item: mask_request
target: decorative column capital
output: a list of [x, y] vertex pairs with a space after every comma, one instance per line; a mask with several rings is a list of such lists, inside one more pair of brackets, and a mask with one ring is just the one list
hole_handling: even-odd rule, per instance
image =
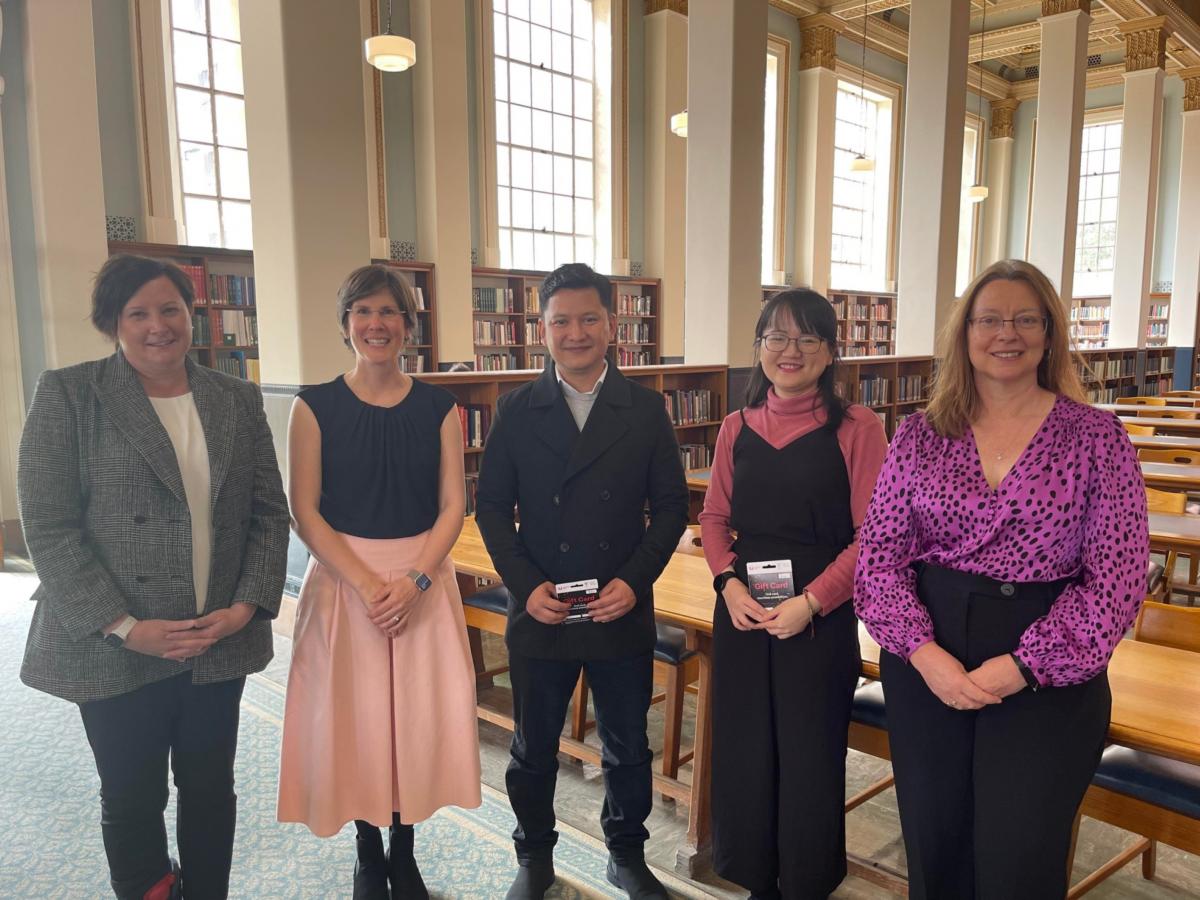
[[1166, 41], [1168, 34], [1165, 15], [1130, 20], [1119, 23], [1117, 28], [1125, 38], [1125, 71], [1130, 72], [1156, 68], [1165, 68], [1166, 56]]
[[1181, 69], [1178, 73], [1183, 82], [1184, 89], [1183, 106], [1183, 112], [1200, 111], [1200, 66]]
[[989, 139], [1011, 138], [1015, 136], [1014, 114], [1021, 101], [1016, 98], [1008, 98], [992, 102], [991, 109], [991, 124], [989, 132]]
[[1043, 17], [1069, 12], [1079, 11], [1091, 14], [1091, 0], [1041, 0], [1041, 13]]
[[801, 50], [799, 58], [799, 69], [824, 68], [836, 70], [836, 37], [845, 30], [845, 22], [838, 17], [825, 13], [818, 13], [798, 19], [801, 36]]
[[655, 13], [663, 11], [672, 11], [686, 16], [688, 13], [688, 0], [644, 0], [644, 15], [649, 16]]

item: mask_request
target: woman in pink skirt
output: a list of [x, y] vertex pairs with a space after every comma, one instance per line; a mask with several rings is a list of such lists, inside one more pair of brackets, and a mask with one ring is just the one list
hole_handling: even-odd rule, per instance
[[[354, 900], [387, 900], [389, 880], [393, 899], [428, 897], [413, 855], [413, 826], [444, 806], [476, 807], [481, 801], [474, 676], [461, 602], [449, 553], [463, 525], [464, 491], [461, 426], [454, 398], [445, 390], [416, 381], [401, 371], [398, 358], [417, 322], [412, 290], [395, 272], [377, 264], [353, 271], [339, 292], [337, 312], [344, 341], [355, 353], [355, 367], [345, 375], [298, 393], [289, 425], [289, 492], [293, 526], [313, 555], [300, 594], [284, 722], [278, 810], [279, 821], [305, 823], [317, 836], [333, 836], [350, 820], [356, 821], [358, 854], [353, 889]], [[390, 825], [389, 850], [385, 856], [380, 827]]]

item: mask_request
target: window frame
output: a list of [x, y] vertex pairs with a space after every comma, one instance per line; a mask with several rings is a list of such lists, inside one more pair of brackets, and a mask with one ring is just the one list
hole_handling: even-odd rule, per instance
[[[982, 202], [972, 203], [968, 201], [967, 190], [971, 185], [964, 185], [960, 202], [960, 230], [963, 209], [968, 209], [971, 217], [969, 254], [967, 268], [967, 274], [963, 286], [964, 290], [979, 272], [979, 255], [981, 247], [982, 211], [983, 205], [993, 198], [990, 196]], [[964, 125], [964, 153], [966, 131], [975, 132], [976, 147], [973, 184], [979, 184], [983, 182], [985, 148], [987, 139], [984, 119], [967, 110]], [[956, 280], [958, 263], [956, 258]]]
[[[887, 239], [885, 243], [887, 252], [884, 270], [885, 277], [882, 292], [895, 292], [898, 257], [899, 227], [899, 179], [903, 164], [903, 144], [905, 125], [905, 90], [904, 86], [868, 72], [864, 73], [859, 66], [837, 59], [835, 71], [838, 81], [845, 81], [854, 86], [864, 83], [867, 89], [888, 99], [891, 104], [891, 142], [890, 155], [891, 163], [888, 181]], [[861, 291], [862, 287], [834, 285], [831, 276], [830, 291]], [[829, 141], [835, 139], [830, 134]]]
[[767, 280], [767, 260], [761, 260], [765, 284], [784, 284], [786, 279], [786, 256], [787, 224], [786, 205], [790, 181], [788, 159], [788, 131], [790, 124], [791, 41], [779, 35], [769, 32], [766, 52], [768, 56], [776, 56], [775, 162], [774, 185], [763, 184], [764, 198], [768, 189], [773, 191], [774, 202], [773, 243], [771, 266], [771, 278]]
[[[1116, 105], [1085, 110], [1081, 132], [1092, 126], [1124, 123], [1124, 105]], [[1111, 297], [1113, 289], [1111, 283], [1106, 291], [1089, 290], [1081, 295], [1076, 287], [1080, 275], [1092, 274], [1085, 271], [1081, 272], [1074, 267], [1078, 259], [1080, 232], [1083, 223], [1077, 213], [1075, 228], [1075, 259], [1072, 274], [1073, 292], [1077, 297], [1106, 296]], [[1083, 179], [1085, 175], [1083, 168], [1083, 144], [1081, 133], [1077, 209], [1079, 204], [1083, 203]], [[1118, 192], [1117, 199], [1119, 212], [1120, 154], [1118, 154]], [[1122, 127], [1122, 148], [1126, 138], [1124, 127]], [[1115, 277], [1115, 242], [1112, 273]]]

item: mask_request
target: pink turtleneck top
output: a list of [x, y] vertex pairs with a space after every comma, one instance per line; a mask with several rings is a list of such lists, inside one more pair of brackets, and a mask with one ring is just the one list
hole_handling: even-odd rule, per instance
[[[700, 519], [702, 544], [707, 562], [714, 575], [727, 569], [735, 560], [730, 523], [733, 476], [733, 446], [743, 426], [743, 411], [745, 424], [777, 450], [825, 424], [824, 408], [816, 390], [793, 398], [779, 398], [772, 386], [763, 405], [730, 414], [723, 421], [714, 450], [711, 478]], [[856, 530], [866, 515], [878, 473], [887, 452], [887, 440], [881, 420], [866, 407], [852, 403], [836, 436], [844, 458], [851, 492], [851, 519]], [[843, 550], [820, 575], [804, 588], [820, 603], [824, 615], [851, 598], [858, 546], [856, 541]]]

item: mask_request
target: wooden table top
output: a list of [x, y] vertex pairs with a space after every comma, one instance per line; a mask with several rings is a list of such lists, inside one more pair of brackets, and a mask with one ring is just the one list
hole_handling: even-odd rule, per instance
[[1193, 465], [1173, 463], [1159, 463], [1142, 461], [1140, 465], [1145, 483], [1150, 487], [1200, 490], [1200, 465]]
[[1192, 435], [1200, 435], [1200, 419], [1183, 419], [1164, 417], [1142, 417], [1135, 415], [1128, 415], [1120, 414], [1120, 419], [1123, 423], [1144, 426], [1153, 426], [1158, 431], [1170, 431]]
[[1200, 551], [1200, 515], [1149, 512], [1149, 522], [1150, 542], [1153, 547], [1161, 549], [1172, 549], [1182, 551]]
[[1157, 411], [1184, 412], [1199, 412], [1192, 403], [1185, 404], [1170, 404], [1162, 406], [1130, 404], [1117, 402], [1118, 403], [1098, 403], [1092, 404], [1096, 408], [1117, 413], [1123, 415], [1136, 415], [1140, 412], [1153, 413]]
[[1156, 435], [1129, 435], [1129, 439], [1135, 448], [1158, 449], [1175, 449], [1200, 450], [1200, 437], [1193, 437], [1178, 435]]

